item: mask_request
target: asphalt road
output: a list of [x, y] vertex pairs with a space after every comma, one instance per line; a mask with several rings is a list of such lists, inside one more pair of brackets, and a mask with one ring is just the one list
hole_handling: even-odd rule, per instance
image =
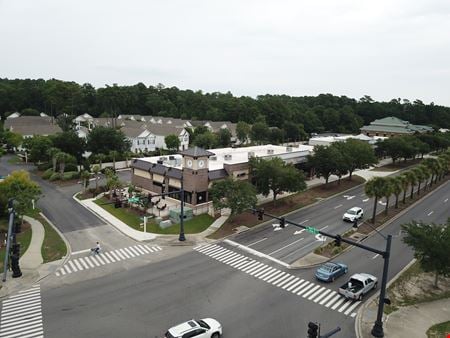
[[[47, 289], [44, 281], [42, 298], [45, 333], [46, 337], [84, 337], [88, 336], [105, 337], [161, 337], [168, 327], [191, 318], [210, 317], [218, 319], [223, 325], [225, 337], [302, 337], [306, 335], [308, 321], [320, 321], [324, 332], [339, 326], [343, 330], [334, 337], [354, 337], [354, 318], [293, 294], [198, 252], [190, 252], [172, 259], [97, 279], [57, 288]], [[450, 215], [448, 205], [450, 186], [448, 182], [382, 230], [383, 235], [394, 234], [389, 274], [390, 278], [399, 272], [412, 258], [412, 251], [401, 242], [400, 224], [415, 220], [423, 220], [427, 222], [443, 223]], [[382, 258], [355, 248], [338, 258], [349, 265], [349, 275], [356, 272], [367, 272], [381, 278], [382, 270]], [[364, 241], [368, 245], [384, 250], [386, 240], [378, 234]], [[288, 270], [290, 274], [312, 281], [314, 269]], [[336, 290], [349, 276], [323, 286]], [[267, 264], [264, 259], [255, 258]]]
[[[244, 245], [283, 262], [291, 264], [323, 244], [325, 240], [331, 240], [320, 236], [314, 236], [307, 232], [292, 225], [287, 225], [285, 229], [276, 228], [274, 225], [278, 225], [278, 221], [270, 221], [265, 224], [233, 236], [231, 239], [239, 244]], [[341, 234], [351, 230], [353, 224], [342, 220], [342, 217], [346, 210], [356, 206], [364, 209], [364, 219], [371, 219], [374, 205], [373, 199], [366, 196], [364, 192], [364, 184], [350, 190], [319, 202], [313, 205], [297, 211], [285, 218], [305, 226], [310, 226], [329, 233], [336, 234]], [[383, 212], [385, 205], [384, 198], [377, 205], [377, 214]], [[390, 197], [390, 205], [395, 202], [395, 196]]]

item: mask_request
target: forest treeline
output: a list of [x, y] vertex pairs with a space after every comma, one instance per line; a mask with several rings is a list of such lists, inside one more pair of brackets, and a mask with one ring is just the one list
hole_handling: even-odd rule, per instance
[[235, 97], [230, 93], [205, 93], [201, 91], [183, 90], [176, 87], [165, 87], [160, 84], [153, 86], [147, 86], [141, 83], [130, 86], [121, 86], [115, 85], [97, 88], [88, 83], [81, 85], [74, 82], [56, 80], [30, 79], [0, 79], [0, 114], [3, 118], [13, 112], [20, 112], [25, 115], [34, 115], [42, 112], [56, 117], [62, 114], [77, 115], [87, 113], [95, 117], [104, 116], [115, 116], [123, 114], [157, 115], [184, 119], [242, 121], [250, 123], [264, 119], [269, 126], [284, 128], [286, 123], [302, 124], [306, 133], [327, 131], [346, 133], [357, 133], [360, 127], [376, 119], [392, 115], [415, 124], [429, 125], [438, 128], [450, 128], [450, 108], [432, 104], [426, 104], [419, 100], [411, 102], [405, 99], [394, 99], [388, 102], [376, 102], [369, 95], [358, 99], [328, 94], [313, 96], [262, 95], [253, 98], [248, 96]]

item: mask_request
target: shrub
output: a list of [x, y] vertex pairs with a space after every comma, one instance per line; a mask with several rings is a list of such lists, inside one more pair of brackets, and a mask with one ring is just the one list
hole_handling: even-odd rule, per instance
[[47, 169], [44, 173], [43, 172], [42, 178], [46, 180], [48, 180], [52, 175], [54, 173], [52, 168]]
[[68, 180], [75, 179], [79, 178], [79, 172], [75, 171], [71, 171], [69, 172], [65, 172], [63, 175], [63, 176], [62, 180], [64, 181]]
[[50, 176], [49, 181], [53, 181], [61, 179], [60, 178], [60, 174], [58, 173], [54, 173]]
[[52, 168], [52, 163], [46, 162], [42, 163], [41, 163], [37, 165], [38, 170], [41, 171], [45, 171], [50, 168]]
[[64, 168], [65, 173], [68, 172], [77, 172], [78, 170], [78, 169], [77, 165], [72, 163], [69, 163], [65, 165], [65, 170]]

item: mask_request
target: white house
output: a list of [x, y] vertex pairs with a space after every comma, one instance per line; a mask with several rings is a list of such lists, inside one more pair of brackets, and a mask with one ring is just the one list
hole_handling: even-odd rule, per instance
[[145, 128], [140, 128], [122, 127], [121, 130], [125, 135], [128, 140], [130, 141], [131, 145], [131, 151], [135, 153], [155, 151], [156, 149], [156, 137], [150, 131]]
[[94, 118], [90, 115], [86, 113], [85, 114], [77, 116], [73, 121], [76, 125], [76, 129], [79, 129], [82, 124], [85, 125], [90, 131], [93, 127], [93, 124]]

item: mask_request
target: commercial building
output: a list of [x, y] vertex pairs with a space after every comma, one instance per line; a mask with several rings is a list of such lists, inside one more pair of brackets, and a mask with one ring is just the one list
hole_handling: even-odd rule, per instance
[[324, 136], [320, 135], [314, 136], [308, 140], [308, 144], [313, 146], [320, 145], [327, 146], [335, 142], [344, 142], [349, 139], [353, 139], [365, 142], [369, 144], [374, 145], [381, 140], [386, 139], [386, 137], [376, 136], [368, 136], [363, 134], [355, 135], [333, 134], [335, 135], [328, 135]]
[[395, 117], [387, 117], [382, 119], [378, 119], [370, 123], [370, 125], [364, 126], [360, 129], [362, 133], [368, 136], [376, 136], [391, 137], [399, 135], [409, 135], [417, 133], [422, 133], [433, 132], [433, 128], [428, 126], [411, 124], [407, 121], [405, 121]]

